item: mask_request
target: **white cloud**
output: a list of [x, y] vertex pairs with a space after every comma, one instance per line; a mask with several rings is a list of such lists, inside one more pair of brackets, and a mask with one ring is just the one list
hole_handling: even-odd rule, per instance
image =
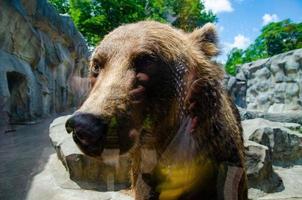
[[218, 56], [217, 60], [222, 63], [226, 63], [228, 53], [234, 48], [245, 49], [251, 44], [251, 42], [250, 38], [243, 36], [245, 35], [239, 34], [238, 35], [234, 37], [234, 39], [233, 43], [230, 43], [226, 42], [222, 43], [220, 47], [222, 51], [221, 52], [220, 56]]
[[245, 35], [239, 34], [238, 35], [234, 37], [234, 42], [231, 44], [229, 44], [230, 49], [231, 48], [237, 48], [244, 49], [248, 47], [251, 42], [251, 40], [247, 37], [243, 36]]
[[275, 22], [279, 20], [279, 17], [275, 14], [265, 14], [262, 18], [263, 21], [262, 22], [263, 25], [266, 25], [271, 22]]
[[222, 50], [222, 54], [221, 58], [224, 59], [226, 59], [226, 55], [234, 48], [245, 49], [251, 44], [251, 42], [250, 38], [243, 36], [245, 35], [239, 34], [238, 35], [234, 37], [234, 39], [233, 43], [224, 42], [221, 46]]
[[232, 12], [233, 10], [232, 6], [230, 2], [230, 0], [204, 0], [204, 5], [206, 10], [210, 10], [214, 13], [216, 14], [220, 12]]

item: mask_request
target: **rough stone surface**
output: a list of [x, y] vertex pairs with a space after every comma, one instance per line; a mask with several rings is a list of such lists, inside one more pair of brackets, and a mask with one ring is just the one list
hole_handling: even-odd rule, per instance
[[295, 128], [299, 127], [299, 124], [287, 123], [272, 122], [261, 118], [256, 118], [258, 119], [246, 120], [242, 122], [244, 130], [246, 140], [251, 140], [260, 144], [267, 146], [272, 154], [272, 160], [275, 165], [289, 166], [295, 164], [302, 164], [302, 134], [297, 131], [289, 129], [290, 127]]
[[280, 122], [274, 122], [260, 118], [256, 118], [242, 121], [246, 151], [246, 163], [249, 186], [249, 199], [286, 199], [290, 200], [297, 199], [302, 199], [302, 186], [298, 183], [302, 179], [301, 166], [301, 160], [302, 156], [301, 152], [302, 144], [302, 133], [300, 132], [301, 125], [296, 123]]
[[237, 105], [244, 108], [251, 110], [272, 113], [302, 112], [302, 49], [298, 49], [274, 56], [270, 58], [264, 59], [249, 63], [244, 64], [238, 68], [238, 71], [235, 77], [226, 78], [227, 81], [226, 86], [232, 95]]
[[247, 141], [245, 145], [246, 147], [246, 163], [248, 180], [248, 184], [249, 188], [255, 188], [260, 189], [264, 192], [270, 193], [280, 191], [284, 188], [281, 178], [273, 171], [272, 165], [272, 161], [271, 152], [268, 147], [261, 145], [251, 141]]
[[249, 191], [249, 199], [262, 200], [301, 200], [302, 198], [302, 187], [301, 189], [302, 181], [302, 166], [300, 165], [296, 165], [290, 168], [277, 167], [273, 167], [274, 171], [279, 175], [282, 180], [284, 188], [281, 191], [272, 193], [266, 193], [261, 190], [254, 188], [250, 188]]
[[77, 183], [69, 179], [69, 175], [62, 164], [57, 158], [58, 155], [52, 154], [49, 159], [43, 171], [34, 177], [32, 183], [25, 199], [30, 200], [84, 200], [132, 200], [134, 199], [125, 192], [102, 192], [82, 189]]
[[302, 123], [302, 111], [300, 112], [281, 113], [270, 113], [266, 112], [254, 111], [243, 109], [239, 107], [238, 108], [240, 112], [241, 118], [243, 120], [259, 118], [267, 119], [267, 120], [275, 122], [292, 123], [299, 124], [301, 127]]
[[60, 112], [67, 108], [73, 107], [81, 101], [80, 97], [84, 96], [79, 89], [76, 94], [74, 90], [75, 82], [79, 82], [76, 78], [85, 76], [87, 72], [86, 66], [89, 54], [87, 46], [82, 36], [76, 29], [71, 19], [67, 16], [61, 16], [57, 14], [53, 7], [48, 4], [46, 0], [32, 0], [24, 1], [16, 0], [12, 1], [8, 0], [4, 0], [0, 2], [1, 11], [0, 14], [0, 110], [1, 114], [0, 122], [4, 116], [9, 117], [11, 121], [29, 121], [49, 114], [55, 112]]
[[230, 93], [236, 105], [240, 107], [245, 108], [246, 106], [246, 80], [238, 79], [236, 78], [238, 77], [229, 77], [226, 75], [224, 79], [224, 83], [226, 87], [226, 88]]
[[302, 167], [301, 165], [297, 165], [295, 166], [290, 168], [274, 167], [275, 172], [280, 176], [283, 181], [284, 186], [284, 190], [281, 191], [283, 192], [272, 193], [257, 199], [262, 200], [266, 199], [275, 200], [281, 199], [284, 200], [301, 200], [302, 198], [302, 187], [301, 189], [302, 181]]
[[65, 123], [69, 116], [66, 116], [55, 119], [50, 126], [50, 135], [51, 141], [57, 153], [58, 157], [61, 161], [69, 175], [71, 180], [75, 181], [78, 185], [82, 188], [101, 191], [107, 191], [118, 190], [122, 189], [129, 188], [130, 184], [130, 179], [129, 175], [130, 167], [130, 162], [127, 155], [119, 155], [119, 150], [115, 149], [106, 149], [103, 153], [101, 158], [97, 159], [84, 155], [78, 148], [74, 142], [71, 135], [65, 131]]

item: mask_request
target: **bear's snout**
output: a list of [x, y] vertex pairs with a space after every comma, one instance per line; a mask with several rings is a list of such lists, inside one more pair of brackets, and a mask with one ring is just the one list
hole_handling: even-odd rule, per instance
[[97, 117], [91, 114], [81, 113], [76, 113], [66, 121], [65, 128], [68, 133], [72, 133], [73, 139], [80, 149], [86, 154], [92, 156], [100, 156], [104, 148], [105, 144], [106, 135], [108, 128], [108, 126], [106, 122], [100, 118]]

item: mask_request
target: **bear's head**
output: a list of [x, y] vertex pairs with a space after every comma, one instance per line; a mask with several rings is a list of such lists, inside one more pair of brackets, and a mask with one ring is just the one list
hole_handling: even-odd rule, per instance
[[215, 109], [216, 103], [211, 100], [219, 95], [211, 90], [219, 84], [223, 74], [222, 70], [211, 61], [212, 56], [217, 55], [218, 51], [216, 44], [217, 40], [215, 29], [212, 24], [207, 24], [189, 34], [165, 24], [151, 21], [145, 21], [121, 26], [107, 35], [95, 49], [91, 57], [90, 68], [91, 90], [89, 96], [83, 104], [66, 123], [67, 132], [73, 132], [73, 139], [85, 154], [98, 157], [110, 142], [118, 143], [122, 152], [128, 151], [138, 139], [142, 139], [142, 132], [146, 135], [150, 133], [157, 134], [156, 139], [165, 144], [177, 130], [183, 117], [189, 116], [193, 119], [192, 132], [197, 127], [199, 122]]

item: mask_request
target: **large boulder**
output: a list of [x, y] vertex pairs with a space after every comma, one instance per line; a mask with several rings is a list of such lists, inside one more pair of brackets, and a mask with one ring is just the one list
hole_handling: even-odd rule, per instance
[[271, 152], [268, 147], [256, 143], [248, 140], [245, 144], [246, 152], [246, 164], [248, 180], [248, 188], [256, 188], [262, 190], [263, 192], [270, 193], [282, 190], [283, 188], [283, 184], [281, 179], [274, 171], [272, 165], [272, 161]]
[[285, 199], [289, 200], [296, 199], [302, 199], [302, 192], [301, 187], [302, 173], [301, 160], [302, 156], [301, 152], [302, 142], [301, 124], [282, 122], [273, 122], [265, 119], [258, 118], [242, 121], [246, 151], [246, 163], [249, 191], [249, 199], [255, 199], [259, 200], [270, 199], [270, 200]]
[[59, 159], [58, 161], [57, 155], [53, 154], [49, 157], [48, 161], [42, 171], [34, 177], [31, 183], [29, 190], [25, 199], [28, 200], [133, 200], [130, 194], [130, 191], [123, 191], [115, 192], [111, 191], [103, 192], [83, 189], [78, 183], [73, 181], [69, 179], [69, 175]]
[[130, 184], [130, 179], [129, 175], [130, 167], [130, 162], [127, 154], [121, 156], [118, 149], [105, 149], [101, 158], [96, 159], [83, 154], [76, 145], [73, 140], [71, 135], [66, 133], [65, 126], [65, 122], [71, 116], [63, 116], [65, 117], [60, 117], [54, 120], [50, 126], [50, 135], [51, 141], [57, 153], [58, 157], [61, 161], [69, 175], [70, 179], [76, 182], [81, 188], [94, 190], [105, 191], [119, 190], [122, 189], [129, 188]]
[[244, 130], [246, 140], [251, 140], [260, 144], [267, 146], [272, 153], [272, 160], [275, 165], [289, 166], [295, 164], [302, 164], [302, 133], [295, 130], [300, 130], [301, 125], [293, 123], [285, 123], [273, 122], [260, 118], [256, 118], [258, 119], [246, 120], [242, 122]]

